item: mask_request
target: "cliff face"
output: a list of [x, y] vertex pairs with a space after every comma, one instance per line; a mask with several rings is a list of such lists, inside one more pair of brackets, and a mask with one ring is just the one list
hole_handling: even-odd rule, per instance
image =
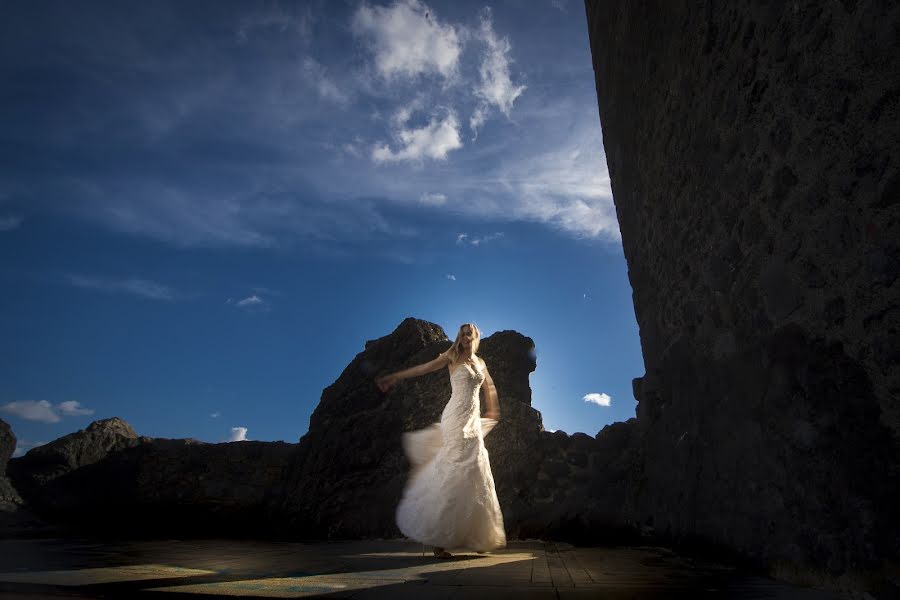
[[796, 2], [586, 1], [586, 8], [604, 143], [640, 332], [647, 375], [635, 381], [641, 473], [634, 519], [670, 536], [718, 542], [764, 563], [778, 576], [800, 569], [833, 578], [878, 569], [899, 554], [900, 431], [900, 289], [900, 166], [895, 152], [899, 141], [900, 64], [897, 60], [900, 4], [874, 1]]

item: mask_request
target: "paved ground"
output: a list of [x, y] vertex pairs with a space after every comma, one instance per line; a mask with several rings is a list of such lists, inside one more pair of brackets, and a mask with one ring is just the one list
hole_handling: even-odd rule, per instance
[[182, 540], [111, 542], [66, 539], [0, 540], [0, 598], [150, 598], [154, 599], [258, 597], [275, 598], [317, 597], [367, 599], [390, 598], [489, 599], [553, 600], [699, 597], [734, 598], [821, 599], [836, 598], [823, 592], [786, 585], [717, 564], [679, 556], [659, 547], [584, 548], [543, 542], [512, 542], [504, 550], [484, 555], [462, 551], [451, 559], [438, 559], [415, 543], [404, 541], [379, 541], [336, 543], [297, 543], [220, 540]]

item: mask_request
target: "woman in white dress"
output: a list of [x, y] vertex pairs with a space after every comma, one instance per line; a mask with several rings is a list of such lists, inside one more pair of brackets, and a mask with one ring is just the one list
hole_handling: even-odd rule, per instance
[[[448, 350], [429, 362], [378, 378], [375, 383], [385, 392], [399, 380], [422, 375], [445, 367], [449, 369], [452, 394], [442, 413], [440, 422], [424, 429], [403, 433], [403, 447], [412, 466], [412, 470], [396, 513], [397, 524], [401, 532], [409, 538], [434, 546], [435, 557], [448, 558], [452, 556], [445, 548], [465, 548], [483, 552], [506, 546], [506, 539], [502, 515], [496, 493], [488, 455], [482, 438], [498, 423], [500, 414], [496, 389], [485, 364], [476, 354], [481, 333], [473, 323], [466, 323], [461, 326], [455, 341]], [[480, 415], [479, 392], [484, 389], [487, 409], [483, 419]]]

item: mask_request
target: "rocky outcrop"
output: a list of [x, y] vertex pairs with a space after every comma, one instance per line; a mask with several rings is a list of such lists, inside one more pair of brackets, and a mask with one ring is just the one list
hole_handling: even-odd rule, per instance
[[[103, 420], [13, 460], [11, 471], [31, 506], [56, 524], [118, 534], [189, 535], [195, 534], [268, 536], [307, 539], [398, 537], [394, 514], [410, 469], [400, 444], [402, 432], [435, 423], [452, 392], [446, 370], [402, 381], [385, 395], [374, 384], [375, 376], [431, 360], [451, 344], [441, 327], [413, 318], [404, 320], [390, 335], [370, 341], [326, 390], [311, 418], [309, 431], [296, 445], [280, 442], [242, 442], [211, 444], [190, 439], [174, 440], [139, 436], [121, 419]], [[616, 541], [630, 534], [628, 515], [634, 501], [635, 452], [630, 449], [635, 429], [634, 419], [608, 426], [596, 436], [544, 432], [540, 414], [532, 407], [528, 376], [536, 367], [533, 340], [514, 331], [500, 331], [482, 340], [479, 353], [488, 365], [500, 399], [502, 419], [485, 440], [509, 538], [537, 538]]]
[[6, 474], [8, 462], [15, 451], [17, 440], [9, 425], [0, 418], [0, 513], [7, 513], [16, 511], [23, 501], [13, 486]]
[[24, 494], [33, 495], [35, 491], [50, 482], [75, 470], [97, 462], [114, 452], [138, 445], [141, 441], [129, 424], [117, 417], [93, 422], [85, 429], [62, 437], [47, 444], [33, 448], [23, 456], [10, 462], [9, 467], [10, 476], [15, 480], [17, 488]]
[[831, 2], [618, 2], [589, 0], [586, 4], [604, 145], [629, 272], [647, 374], [636, 382], [638, 451], [643, 453], [633, 520], [669, 538], [721, 544], [757, 562], [776, 576], [858, 590], [900, 585], [885, 574], [897, 564], [900, 541], [897, 501], [900, 496], [900, 373], [898, 355], [900, 247], [900, 167], [898, 163], [900, 66], [896, 58], [900, 5], [875, 1]]
[[[277, 516], [272, 514], [272, 507], [283, 495], [285, 476], [298, 445], [281, 442], [236, 442], [216, 444], [189, 439], [173, 439], [140, 437], [135, 445], [127, 444], [90, 463], [27, 488], [26, 500], [40, 515], [60, 525], [92, 532], [138, 535], [167, 533], [173, 535], [273, 536], [281, 532]], [[27, 463], [16, 467], [16, 473], [27, 481]]]
[[[368, 342], [333, 384], [326, 389], [310, 420], [309, 432], [300, 440], [301, 450], [289, 480], [283, 509], [300, 534], [311, 537], [393, 537], [399, 534], [395, 524], [395, 512], [409, 468], [401, 446], [400, 433], [437, 422], [451, 392], [449, 378], [445, 370], [402, 381], [385, 395], [374, 384], [374, 378], [381, 373], [392, 372], [431, 360], [452, 344], [442, 329], [434, 324], [408, 317], [388, 336]], [[532, 458], [543, 430], [540, 414], [532, 408], [528, 376], [535, 366], [532, 340], [514, 331], [500, 331], [482, 340], [479, 351], [489, 368], [500, 397], [502, 420], [485, 440], [508, 530], [515, 534], [519, 522], [531, 509], [531, 482], [535, 476]]]

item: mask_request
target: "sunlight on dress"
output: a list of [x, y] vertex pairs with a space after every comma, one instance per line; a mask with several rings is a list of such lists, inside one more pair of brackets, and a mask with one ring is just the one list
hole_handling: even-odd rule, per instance
[[465, 363], [455, 368], [450, 378], [452, 394], [442, 413], [440, 421], [424, 429], [403, 433], [403, 447], [412, 466], [411, 472], [396, 513], [397, 526], [404, 535], [421, 543], [444, 548], [465, 548], [477, 551], [488, 551], [506, 546], [505, 530], [487, 452], [483, 440], [498, 421], [480, 417], [479, 390], [486, 377], [480, 368], [476, 370]]

